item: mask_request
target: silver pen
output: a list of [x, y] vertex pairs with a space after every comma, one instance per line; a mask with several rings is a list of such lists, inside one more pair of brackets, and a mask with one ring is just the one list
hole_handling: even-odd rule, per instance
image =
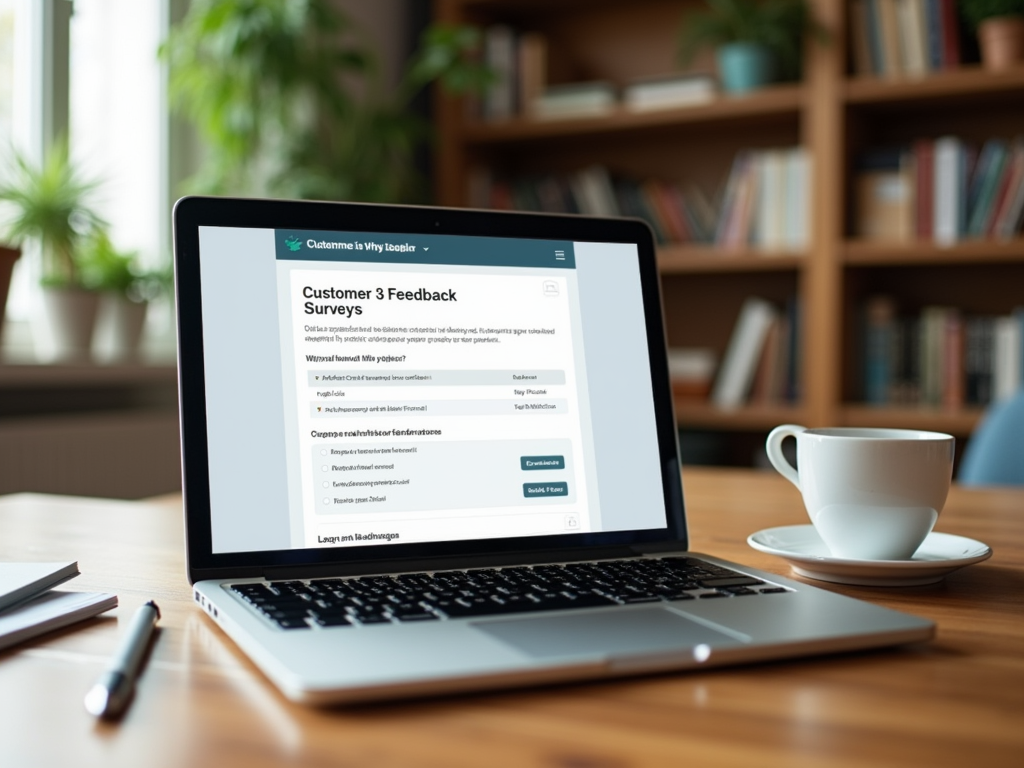
[[111, 662], [110, 666], [85, 696], [84, 704], [88, 712], [98, 717], [115, 718], [123, 712], [131, 698], [138, 673], [160, 614], [159, 609], [154, 601], [149, 601], [136, 610], [122, 642]]

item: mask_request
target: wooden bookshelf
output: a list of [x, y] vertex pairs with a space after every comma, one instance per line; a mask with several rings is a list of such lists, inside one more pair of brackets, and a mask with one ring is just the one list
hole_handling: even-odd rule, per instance
[[[484, 167], [499, 173], [560, 174], [598, 163], [630, 177], [698, 183], [707, 189], [722, 181], [737, 150], [802, 145], [813, 159], [809, 216], [810, 244], [804, 253], [768, 253], [748, 248], [727, 251], [704, 246], [666, 245], [658, 250], [670, 346], [707, 346], [723, 354], [742, 301], [753, 294], [779, 304], [798, 296], [802, 315], [800, 403], [782, 406], [751, 406], [725, 411], [704, 402], [676, 401], [679, 426], [731, 434], [765, 431], [778, 424], [880, 426], [933, 429], [966, 436], [978, 421], [981, 409], [874, 408], [859, 404], [858, 333], [862, 301], [878, 292], [891, 292], [914, 309], [937, 302], [971, 313], [1001, 314], [1024, 302], [1024, 239], [963, 241], [944, 248], [932, 242], [868, 242], [853, 238], [853, 161], [861, 150], [954, 133], [975, 144], [994, 136], [1009, 138], [1024, 131], [1024, 68], [995, 74], [973, 64], [916, 78], [855, 77], [848, 56], [848, 4], [838, 0], [811, 0], [816, 18], [829, 31], [829, 44], [808, 43], [802, 82], [771, 87], [742, 98], [720, 96], [705, 104], [641, 114], [617, 109], [602, 117], [543, 121], [519, 117], [498, 123], [472, 119], [462, 103], [442, 98], [437, 105], [438, 140], [436, 198], [441, 205], [466, 206], [471, 168]], [[690, 0], [436, 0], [437, 19], [483, 25], [501, 23], [542, 34], [549, 42], [551, 81], [600, 79], [623, 83], [637, 77], [665, 74], [676, 70], [675, 47], [683, 12], [697, 5]], [[697, 62], [696, 68], [711, 71], [710, 59]]]
[[663, 245], [658, 248], [658, 265], [662, 274], [708, 273], [721, 272], [752, 272], [798, 270], [807, 262], [806, 255], [790, 252], [773, 252], [748, 249], [734, 250], [725, 250], [707, 246], [679, 245]]

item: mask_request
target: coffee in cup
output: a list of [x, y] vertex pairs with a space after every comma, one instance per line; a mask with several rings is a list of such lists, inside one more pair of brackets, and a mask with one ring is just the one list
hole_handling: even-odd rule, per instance
[[[799, 489], [812, 523], [834, 557], [846, 559], [909, 560], [931, 531], [947, 498], [952, 472], [955, 439], [947, 434], [913, 430], [858, 428], [832, 428], [810, 429], [796, 425], [781, 425], [770, 432], [766, 444], [767, 455], [775, 469]], [[793, 467], [782, 453], [782, 442], [787, 436], [797, 439], [797, 468]]]

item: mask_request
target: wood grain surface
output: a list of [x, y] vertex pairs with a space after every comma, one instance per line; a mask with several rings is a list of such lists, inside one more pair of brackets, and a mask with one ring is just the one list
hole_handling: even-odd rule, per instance
[[[938, 623], [937, 637], [927, 645], [675, 675], [355, 708], [311, 709], [288, 703], [247, 661], [228, 638], [192, 605], [184, 568], [180, 499], [172, 497], [140, 503], [23, 495], [0, 498], [0, 560], [79, 560], [82, 575], [66, 587], [117, 592], [121, 607], [105, 616], [0, 654], [0, 767], [36, 766], [380, 766], [608, 768], [679, 766], [1022, 766], [1024, 756], [1024, 491], [954, 489], [936, 528], [990, 543], [995, 556], [929, 587], [873, 589], [817, 584], [832, 590], [932, 618]], [[684, 470], [692, 548], [792, 577], [786, 563], [748, 548], [745, 536], [763, 527], [806, 522], [797, 491], [778, 477], [744, 470]], [[133, 704], [120, 724], [99, 723], [85, 713], [81, 698], [102, 669], [135, 607], [154, 598], [163, 612], [160, 631]]]

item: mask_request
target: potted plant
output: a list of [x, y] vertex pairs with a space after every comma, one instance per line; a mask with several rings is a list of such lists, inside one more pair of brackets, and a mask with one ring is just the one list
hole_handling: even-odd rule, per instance
[[812, 31], [822, 38], [824, 31], [813, 23], [806, 0], [706, 0], [707, 10], [690, 12], [684, 17], [679, 39], [680, 61], [687, 66], [699, 50], [709, 47], [714, 48], [720, 79], [724, 90], [733, 93], [743, 93], [773, 82], [797, 79], [800, 75], [804, 32]]
[[97, 228], [82, 242], [78, 257], [79, 268], [83, 285], [101, 296], [94, 351], [104, 360], [129, 362], [137, 360], [149, 302], [164, 291], [166, 279], [161, 273], [143, 270], [138, 266], [138, 252], [116, 250], [105, 228]]
[[242, 3], [232, 0], [194, 0], [185, 18], [173, 27], [160, 52], [169, 65], [171, 105], [195, 124], [208, 149], [202, 169], [189, 183], [190, 192], [382, 202], [411, 202], [422, 198], [424, 189], [417, 170], [417, 154], [429, 132], [429, 124], [410, 109], [411, 103], [427, 84], [439, 81], [454, 92], [481, 90], [493, 77], [471, 54], [479, 39], [479, 31], [468, 27], [432, 26], [426, 31], [397, 88], [384, 87], [379, 78], [374, 54], [333, 0], [270, 0]]
[[1024, 0], [960, 0], [959, 5], [962, 13], [972, 27], [976, 29], [983, 63], [986, 68], [997, 71], [1006, 70], [1024, 62]]
[[12, 275], [15, 264], [20, 255], [20, 250], [16, 248], [12, 248], [0, 245], [0, 341], [2, 341], [3, 324], [5, 315], [6, 301], [8, 294]]
[[44, 357], [65, 361], [88, 360], [99, 296], [82, 284], [75, 251], [83, 235], [102, 223], [86, 202], [98, 183], [85, 179], [70, 160], [67, 140], [60, 140], [50, 149], [41, 165], [36, 167], [20, 152], [13, 152], [6, 173], [0, 181], [0, 201], [5, 201], [8, 215], [3, 234], [10, 243], [34, 243], [41, 260], [41, 278], [46, 327], [43, 338], [36, 338]]

